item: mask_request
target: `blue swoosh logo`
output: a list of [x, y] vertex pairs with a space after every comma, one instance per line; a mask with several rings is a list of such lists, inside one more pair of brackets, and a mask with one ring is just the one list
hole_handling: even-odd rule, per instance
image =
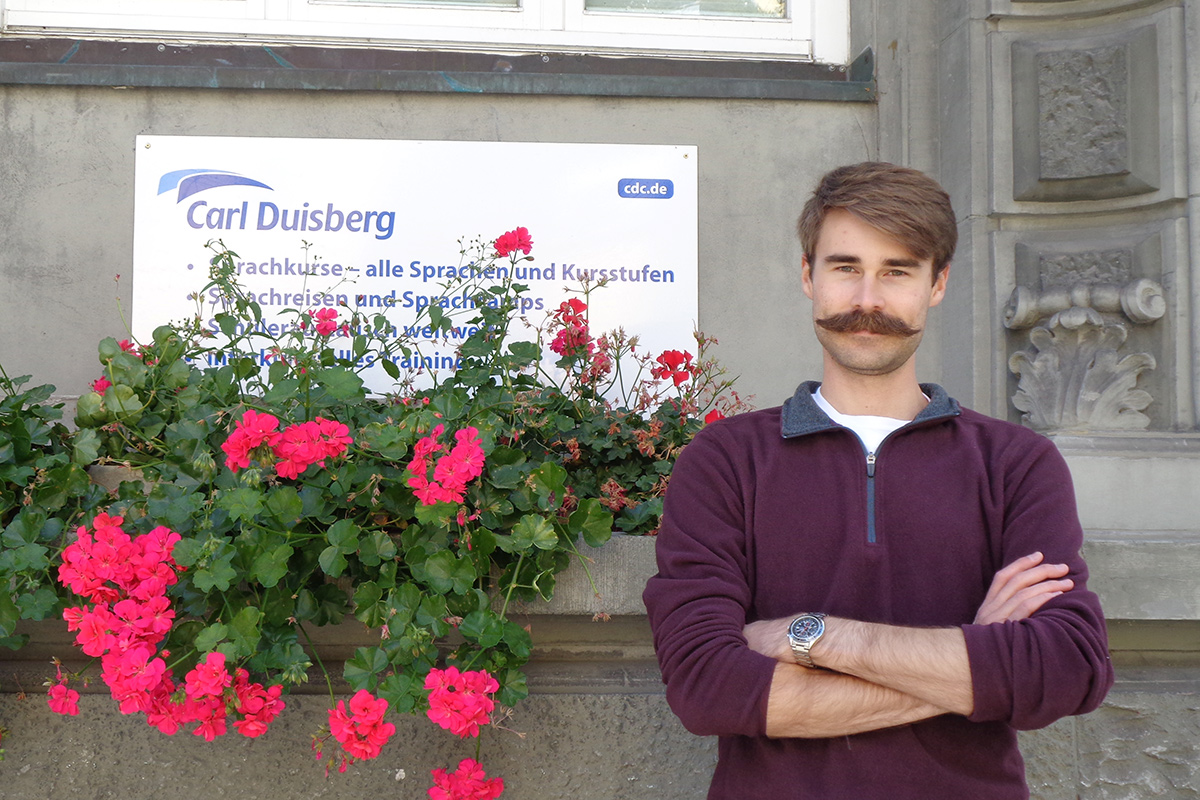
[[261, 182], [229, 171], [208, 169], [186, 169], [166, 173], [160, 178], [158, 195], [178, 188], [177, 203], [190, 196], [209, 189], [235, 185], [258, 187], [274, 191], [271, 187]]

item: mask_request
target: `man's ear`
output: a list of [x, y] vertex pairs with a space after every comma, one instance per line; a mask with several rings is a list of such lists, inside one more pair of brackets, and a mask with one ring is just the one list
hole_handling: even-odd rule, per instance
[[805, 294], [810, 300], [813, 298], [812, 273], [811, 265], [807, 255], [802, 255], [802, 268], [801, 273], [802, 283], [802, 287]]
[[945, 296], [947, 280], [951, 265], [948, 263], [939, 273], [934, 282], [929, 305], [931, 307], [938, 305]]

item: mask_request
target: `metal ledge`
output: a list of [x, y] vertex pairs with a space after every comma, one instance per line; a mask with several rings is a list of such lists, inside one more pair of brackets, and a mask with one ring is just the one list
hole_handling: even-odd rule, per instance
[[402, 51], [254, 45], [189, 45], [62, 39], [4, 39], [0, 39], [0, 85], [106, 86], [110, 87], [368, 91], [428, 93], [805, 100], [875, 102], [874, 55], [868, 48], [847, 67], [791, 62], [608, 57], [564, 54], [523, 56], [502, 56], [480, 53]]

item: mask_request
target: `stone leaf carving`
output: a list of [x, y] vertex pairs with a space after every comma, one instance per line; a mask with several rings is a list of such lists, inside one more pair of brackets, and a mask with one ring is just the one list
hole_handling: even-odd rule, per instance
[[1045, 326], [1035, 327], [1029, 334], [1035, 350], [1015, 353], [1009, 360], [1009, 367], [1020, 379], [1013, 403], [1023, 414], [1023, 420], [1033, 429], [1063, 431], [1115, 430], [1140, 430], [1149, 427], [1150, 419], [1142, 412], [1154, 399], [1148, 392], [1136, 388], [1139, 374], [1156, 366], [1155, 358], [1147, 353], [1136, 353], [1120, 357], [1118, 350], [1130, 333], [1125, 324], [1105, 321], [1094, 309], [1073, 307], [1053, 315]]

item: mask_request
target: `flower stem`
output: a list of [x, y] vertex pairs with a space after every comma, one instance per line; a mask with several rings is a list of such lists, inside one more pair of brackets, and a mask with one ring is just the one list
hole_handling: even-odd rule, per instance
[[325, 679], [330, 697], [331, 703], [336, 700], [331, 680], [328, 670], [324, 667], [316, 648], [310, 636], [303, 625], [297, 625], [309, 645], [309, 649], [313, 657], [321, 671]]

